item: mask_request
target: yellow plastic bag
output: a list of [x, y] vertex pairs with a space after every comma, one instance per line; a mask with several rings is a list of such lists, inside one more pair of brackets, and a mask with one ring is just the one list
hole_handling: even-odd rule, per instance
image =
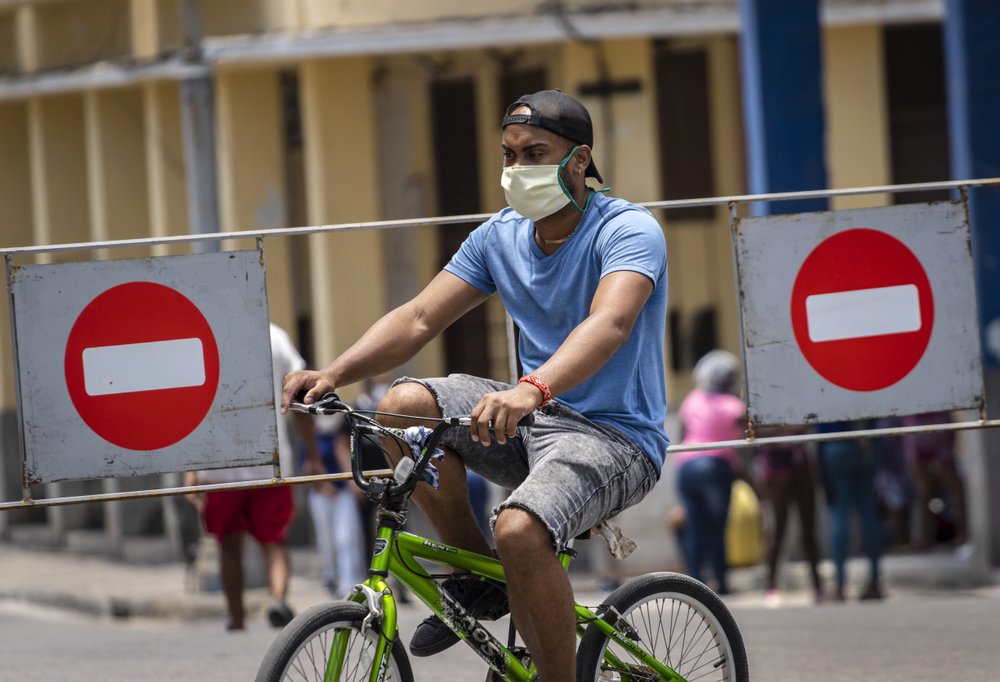
[[733, 485], [726, 527], [726, 542], [727, 564], [731, 567], [751, 566], [760, 563], [763, 558], [764, 548], [759, 501], [751, 486], [743, 480], [735, 480]]

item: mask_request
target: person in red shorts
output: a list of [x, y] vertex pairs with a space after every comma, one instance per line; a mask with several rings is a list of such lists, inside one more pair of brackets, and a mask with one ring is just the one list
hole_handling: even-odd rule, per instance
[[[289, 622], [294, 615], [287, 602], [290, 566], [286, 537], [294, 511], [294, 506], [291, 486], [272, 488], [209, 492], [195, 497], [192, 501], [201, 513], [205, 530], [217, 539], [219, 546], [219, 571], [228, 610], [227, 630], [244, 630], [245, 612], [243, 600], [244, 580], [243, 558], [246, 533], [250, 535], [261, 545], [271, 599], [266, 616], [273, 626], [281, 627]], [[222, 482], [199, 477], [199, 483]], [[210, 475], [230, 470], [203, 472]]]
[[[290, 486], [219, 491], [188, 495], [189, 499], [200, 512], [205, 530], [217, 539], [219, 546], [219, 571], [228, 611], [227, 629], [231, 631], [243, 630], [245, 625], [243, 556], [246, 535], [253, 537], [262, 548], [271, 601], [266, 613], [268, 620], [273, 627], [282, 627], [292, 620], [294, 614], [287, 602], [291, 566], [286, 537], [294, 512], [293, 492]], [[280, 396], [281, 380], [287, 372], [303, 368], [305, 363], [284, 331], [271, 324], [272, 365], [276, 384], [276, 398]], [[185, 484], [233, 482], [270, 479], [274, 475], [271, 465], [188, 472]], [[292, 417], [307, 450], [309, 473], [322, 473], [310, 416], [297, 413]], [[286, 417], [278, 416], [278, 444], [282, 476], [293, 476], [293, 453], [287, 431]]]

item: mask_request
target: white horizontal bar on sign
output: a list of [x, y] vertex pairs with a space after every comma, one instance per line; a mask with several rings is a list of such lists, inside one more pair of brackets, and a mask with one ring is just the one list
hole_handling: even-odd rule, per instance
[[83, 361], [85, 388], [88, 395], [95, 396], [199, 386], [205, 383], [205, 372], [202, 342], [198, 337], [172, 340], [86, 348], [83, 352]]
[[918, 331], [921, 327], [921, 319], [918, 289], [914, 284], [865, 289], [813, 295], [806, 298], [806, 308], [809, 337], [812, 342], [832, 341]]

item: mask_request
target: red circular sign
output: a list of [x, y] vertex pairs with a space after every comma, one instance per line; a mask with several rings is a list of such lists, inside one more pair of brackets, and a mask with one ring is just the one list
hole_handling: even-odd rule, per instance
[[791, 321], [796, 340], [805, 358], [815, 371], [835, 385], [854, 391], [876, 391], [892, 386], [912, 371], [926, 350], [933, 326], [934, 308], [931, 286], [923, 267], [911, 250], [895, 237], [875, 229], [855, 228], [834, 234], [816, 246], [803, 263], [794, 282], [791, 299]]
[[172, 288], [152, 282], [129, 282], [108, 289], [92, 300], [80, 313], [69, 334], [64, 359], [67, 388], [73, 403], [84, 422], [97, 434], [114, 445], [133, 450], [152, 450], [169, 446], [186, 437], [202, 422], [214, 401], [219, 379], [219, 353], [210, 325], [197, 307], [187, 298]]

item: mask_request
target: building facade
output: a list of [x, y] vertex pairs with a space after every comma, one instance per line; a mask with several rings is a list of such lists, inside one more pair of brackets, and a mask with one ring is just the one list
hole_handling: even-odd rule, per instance
[[[747, 185], [737, 0], [642, 0], [638, 2], [513, 0], [504, 4], [450, 0], [402, 2], [377, 0], [0, 0], [0, 238], [5, 247], [189, 234], [193, 228], [189, 208], [193, 159], [185, 144], [186, 82], [210, 78], [219, 229], [229, 231], [491, 212], [501, 208], [499, 122], [507, 103], [526, 92], [553, 86], [580, 97], [594, 116], [596, 157], [613, 194], [636, 202], [743, 194]], [[832, 188], [943, 180], [950, 178], [942, 34], [943, 2], [934, 0], [826, 0], [820, 7], [827, 182]], [[468, 224], [265, 239], [270, 317], [291, 331], [312, 364], [327, 364], [385, 311], [414, 294], [431, 278], [472, 227]], [[674, 409], [691, 386], [690, 371], [699, 356], [714, 347], [740, 348], [727, 209], [721, 206], [659, 212], [671, 256], [667, 394]], [[493, 301], [424, 350], [405, 370], [423, 375], [466, 370], [507, 379], [510, 366], [503, 309]], [[17, 443], [9, 327], [5, 312], [0, 315], [0, 385], [7, 500], [18, 498], [17, 471], [8, 454]], [[83, 252], [73, 258], [127, 257], [187, 252], [190, 246], [176, 245]], [[892, 203], [892, 196], [835, 198], [833, 209]], [[224, 248], [253, 246], [232, 240]]]

